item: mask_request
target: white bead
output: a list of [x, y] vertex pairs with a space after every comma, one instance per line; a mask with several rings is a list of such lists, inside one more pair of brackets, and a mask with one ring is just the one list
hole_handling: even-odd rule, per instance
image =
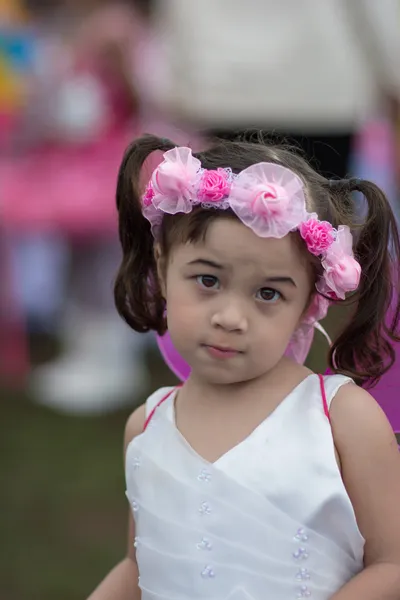
[[296, 577], [296, 579], [300, 581], [307, 580], [309, 580], [311, 577], [309, 572], [308, 569], [302, 568], [297, 572]]
[[132, 508], [134, 512], [137, 512], [139, 509], [138, 503], [134, 500], [132, 502]]
[[203, 537], [201, 541], [196, 546], [198, 550], [208, 550], [208, 551], [212, 550], [212, 544], [208, 539]]
[[133, 460], [133, 466], [134, 470], [138, 470], [140, 468], [141, 464], [141, 460], [139, 456], [136, 456]]
[[304, 560], [308, 559], [309, 555], [306, 549], [301, 547], [293, 553], [293, 558], [295, 558], [297, 560]]
[[299, 591], [297, 595], [297, 598], [307, 598], [311, 597], [311, 592], [307, 586], [302, 586]]
[[207, 469], [202, 469], [200, 473], [197, 478], [199, 481], [203, 482], [207, 482], [207, 483], [211, 481], [211, 473], [206, 470]]
[[211, 508], [208, 502], [204, 501], [200, 506], [198, 510], [201, 515], [209, 515], [211, 512]]
[[205, 579], [214, 578], [215, 576], [215, 574], [213, 569], [211, 566], [207, 565], [203, 570], [201, 573], [201, 577]]
[[135, 548], [137, 548], [139, 544], [139, 538], [137, 537], [135, 537], [134, 542], [134, 544], [133, 544]]
[[299, 528], [294, 538], [295, 541], [307, 542], [309, 538], [304, 528]]

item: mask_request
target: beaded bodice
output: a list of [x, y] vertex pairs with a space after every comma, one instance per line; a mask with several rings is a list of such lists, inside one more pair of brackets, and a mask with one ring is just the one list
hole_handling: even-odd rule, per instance
[[[309, 597], [318, 600], [327, 600], [346, 582], [362, 569], [364, 541], [358, 529], [353, 509], [336, 462], [330, 425], [322, 406], [318, 378], [312, 374], [291, 392], [273, 413], [247, 438], [213, 464], [206, 462], [190, 446], [176, 428], [174, 420], [174, 393], [156, 409], [147, 429], [129, 444], [126, 457], [127, 495], [131, 505], [136, 526], [136, 549], [143, 600], [263, 600], [267, 597], [276, 600], [290, 600]], [[350, 380], [340, 376], [325, 377], [328, 404], [339, 387]], [[155, 393], [147, 402], [147, 413], [151, 411], [169, 390], [163, 389]]]

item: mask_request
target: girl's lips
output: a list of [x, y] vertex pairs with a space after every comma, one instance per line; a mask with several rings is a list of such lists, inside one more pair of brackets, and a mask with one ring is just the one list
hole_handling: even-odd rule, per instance
[[240, 354], [241, 352], [235, 349], [227, 347], [216, 346], [208, 345], [204, 345], [205, 348], [210, 355], [214, 358], [221, 359], [225, 359], [232, 358]]

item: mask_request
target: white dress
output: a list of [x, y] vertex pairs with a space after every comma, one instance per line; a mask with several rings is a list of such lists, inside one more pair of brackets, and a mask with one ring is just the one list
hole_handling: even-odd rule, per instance
[[[243, 441], [212, 464], [203, 459], [194, 451], [174, 425], [174, 392], [155, 411], [146, 430], [129, 444], [126, 456], [127, 495], [133, 511], [137, 536], [135, 542], [143, 600], [290, 600], [309, 597], [313, 600], [327, 600], [363, 567], [364, 540], [358, 528], [353, 508], [343, 483], [336, 461], [330, 423], [324, 412], [318, 376], [310, 375], [293, 390], [272, 413]], [[336, 374], [324, 378], [328, 406], [340, 386], [351, 380]], [[162, 388], [148, 399], [146, 408], [148, 416], [170, 389]]]

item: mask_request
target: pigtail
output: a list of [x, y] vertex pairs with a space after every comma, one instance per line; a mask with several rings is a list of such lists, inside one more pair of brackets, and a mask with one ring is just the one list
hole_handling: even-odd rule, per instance
[[333, 370], [352, 376], [359, 383], [371, 386], [377, 383], [379, 379], [395, 362], [395, 353], [392, 342], [400, 341], [398, 329], [399, 325], [400, 306], [399, 287], [400, 244], [397, 224], [389, 203], [385, 195], [374, 183], [365, 180], [351, 179], [342, 181], [344, 189], [340, 189], [340, 182], [335, 182], [336, 193], [331, 194], [335, 212], [340, 212], [339, 202], [344, 210], [348, 210], [350, 193], [356, 191], [362, 193], [367, 205], [367, 214], [363, 223], [355, 228], [355, 244], [354, 253], [361, 266], [362, 272], [359, 290], [351, 301], [356, 301], [351, 321], [333, 344], [330, 355], [330, 365]]
[[118, 271], [114, 287], [114, 298], [118, 312], [131, 328], [139, 332], [154, 330], [161, 334], [165, 331], [164, 302], [158, 281], [156, 264], [154, 256], [154, 242], [149, 223], [142, 213], [141, 198], [142, 192], [140, 182], [143, 165], [148, 157], [155, 151], [168, 151], [176, 146], [168, 140], [148, 135], [138, 139], [129, 146], [125, 153], [118, 173], [116, 199], [119, 218], [119, 236], [123, 254], [122, 261]]

